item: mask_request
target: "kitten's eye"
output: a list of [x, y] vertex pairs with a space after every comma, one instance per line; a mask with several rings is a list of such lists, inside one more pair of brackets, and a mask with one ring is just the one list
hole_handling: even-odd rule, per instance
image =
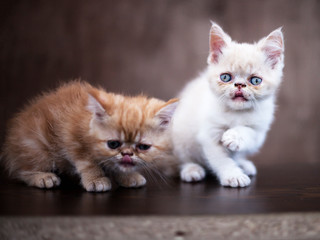
[[262, 81], [262, 79], [258, 77], [251, 77], [250, 79], [250, 83], [254, 85], [259, 85]]
[[145, 144], [138, 144], [137, 147], [139, 150], [146, 151], [146, 150], [150, 149], [151, 145]]
[[109, 140], [107, 143], [108, 147], [111, 149], [115, 149], [119, 148], [122, 144], [120, 141], [114, 140]]
[[232, 78], [231, 74], [225, 73], [223, 74], [221, 74], [220, 77], [221, 81], [226, 82], [228, 82], [232, 80]]

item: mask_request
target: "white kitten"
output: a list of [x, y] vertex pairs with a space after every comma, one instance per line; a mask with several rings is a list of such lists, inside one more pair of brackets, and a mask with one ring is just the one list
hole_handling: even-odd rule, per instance
[[205, 176], [204, 166], [215, 173], [223, 186], [238, 187], [244, 187], [250, 185], [250, 179], [247, 175], [256, 175], [256, 169], [253, 163], [246, 159], [247, 155], [257, 152], [262, 145], [273, 119], [275, 104], [275, 95], [281, 81], [284, 62], [284, 44], [281, 29], [277, 29], [255, 44], [235, 43], [217, 24], [213, 23], [210, 32], [210, 53], [208, 59], [208, 67], [199, 77], [188, 84], [182, 92], [180, 103], [174, 117], [172, 133], [175, 153], [182, 163], [180, 175], [185, 182], [201, 181]]

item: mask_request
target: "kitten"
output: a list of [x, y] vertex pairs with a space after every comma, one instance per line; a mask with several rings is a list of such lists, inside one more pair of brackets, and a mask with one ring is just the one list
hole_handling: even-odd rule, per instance
[[146, 179], [137, 171], [140, 167], [145, 168], [151, 163], [172, 157], [171, 141], [168, 127], [177, 103], [176, 98], [166, 102], [153, 98], [149, 99], [143, 96], [131, 97], [109, 93], [101, 89], [97, 89], [86, 83], [72, 82], [36, 99], [12, 120], [7, 135], [4, 146], [5, 165], [11, 175], [23, 181], [29, 185], [41, 188], [50, 188], [60, 185], [60, 179], [54, 172], [66, 172], [73, 168], [80, 176], [83, 187], [88, 191], [102, 192], [111, 189], [111, 182], [105, 175], [103, 168], [111, 172], [120, 185], [126, 187], [139, 187], [146, 184]]
[[253, 163], [246, 159], [247, 155], [257, 152], [262, 145], [273, 120], [275, 105], [275, 96], [281, 81], [284, 64], [284, 44], [281, 29], [277, 29], [255, 44], [235, 43], [217, 24], [213, 23], [210, 32], [210, 53], [208, 59], [208, 67], [198, 78], [188, 84], [182, 92], [180, 97], [180, 101], [173, 120], [172, 131], [175, 155], [181, 160], [181, 169], [180, 173], [181, 179], [187, 182], [200, 181], [206, 176], [203, 166], [214, 172], [223, 186], [238, 187], [244, 187], [249, 185], [251, 180], [248, 175], [256, 175], [256, 169]]

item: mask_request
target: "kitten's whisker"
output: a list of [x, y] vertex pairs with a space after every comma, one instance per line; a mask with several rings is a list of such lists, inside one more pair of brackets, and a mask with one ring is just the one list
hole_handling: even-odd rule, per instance
[[157, 180], [152, 172], [152, 171], [149, 166], [145, 163], [141, 163], [141, 167], [145, 172], [152, 180], [153, 182], [157, 182]]
[[152, 162], [153, 163], [145, 163], [144, 166], [146, 168], [144, 168], [154, 180], [157, 175], [159, 178], [156, 178], [156, 182], [157, 181], [160, 179], [161, 179], [161, 181], [167, 185], [169, 185], [167, 179], [168, 181], [167, 176], [165, 176], [158, 168], [157, 170], [156, 164]]
[[142, 168], [146, 174], [150, 177], [153, 182], [157, 182], [157, 180], [154, 175], [154, 173], [153, 175], [149, 167], [146, 163], [141, 163], [140, 168], [141, 166], [141, 170]]
[[225, 101], [228, 97], [226, 93], [225, 92], [217, 99], [221, 102], [225, 102]]
[[113, 158], [115, 157], [111, 157], [106, 159], [105, 159], [99, 162], [99, 163], [104, 165], [113, 164], [114, 163]]

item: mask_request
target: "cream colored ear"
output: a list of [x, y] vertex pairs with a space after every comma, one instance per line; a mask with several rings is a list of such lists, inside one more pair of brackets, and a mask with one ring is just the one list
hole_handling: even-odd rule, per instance
[[279, 62], [283, 59], [282, 57], [284, 50], [284, 43], [283, 36], [281, 28], [278, 28], [269, 34], [266, 38], [262, 39], [259, 43], [261, 46], [262, 52], [263, 50], [267, 57], [267, 61], [271, 66], [273, 69], [277, 64]]
[[161, 128], [166, 128], [170, 123], [176, 109], [178, 105], [178, 99], [172, 99], [168, 101], [165, 106], [158, 111], [155, 116], [155, 118], [159, 119], [160, 124], [159, 124]]
[[89, 94], [87, 108], [93, 115], [94, 118], [98, 120], [101, 120], [105, 119], [108, 115], [103, 107], [96, 98]]
[[232, 41], [230, 37], [225, 33], [219, 25], [213, 22], [210, 30], [210, 38], [209, 43], [210, 51], [208, 59], [208, 64], [213, 63], [217, 63], [219, 59], [219, 57], [223, 52], [223, 48], [227, 46], [227, 44], [231, 42]]

